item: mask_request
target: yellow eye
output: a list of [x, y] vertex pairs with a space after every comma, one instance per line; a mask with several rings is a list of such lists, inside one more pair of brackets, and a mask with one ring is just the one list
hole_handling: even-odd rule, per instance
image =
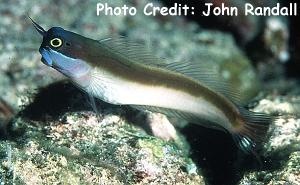
[[50, 41], [50, 45], [55, 48], [57, 48], [61, 46], [63, 42], [62, 41], [60, 38], [55, 38], [51, 40]]

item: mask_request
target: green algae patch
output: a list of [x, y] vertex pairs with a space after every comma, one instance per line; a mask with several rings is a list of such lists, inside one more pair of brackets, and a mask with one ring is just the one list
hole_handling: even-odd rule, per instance
[[154, 138], [152, 139], [142, 140], [138, 140], [137, 145], [137, 147], [144, 149], [146, 148], [150, 150], [151, 150], [151, 152], [156, 158], [160, 158], [164, 156], [164, 151], [165, 143], [162, 141]]

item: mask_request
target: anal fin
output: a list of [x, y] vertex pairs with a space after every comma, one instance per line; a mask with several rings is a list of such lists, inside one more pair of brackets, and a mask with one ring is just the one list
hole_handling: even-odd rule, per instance
[[217, 123], [214, 123], [208, 120], [206, 120], [194, 114], [177, 110], [173, 109], [164, 108], [160, 107], [151, 106], [141, 105], [129, 105], [132, 107], [139, 110], [143, 111], [147, 110], [152, 112], [161, 113], [169, 117], [173, 117], [178, 118], [185, 120], [190, 123], [199, 125], [205, 127], [227, 132], [226, 129], [221, 126]]

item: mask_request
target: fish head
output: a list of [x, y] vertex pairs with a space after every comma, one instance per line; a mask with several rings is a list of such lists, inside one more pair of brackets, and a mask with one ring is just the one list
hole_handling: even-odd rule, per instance
[[82, 78], [84, 76], [88, 75], [91, 67], [85, 61], [85, 54], [87, 47], [84, 47], [88, 44], [87, 41], [88, 39], [78, 34], [65, 30], [60, 27], [52, 27], [47, 31], [44, 29], [30, 18], [34, 26], [39, 33], [43, 36], [43, 40], [41, 45], [39, 51], [42, 57], [41, 60], [44, 64], [55, 69], [60, 72], [66, 76], [74, 79], [78, 78]]

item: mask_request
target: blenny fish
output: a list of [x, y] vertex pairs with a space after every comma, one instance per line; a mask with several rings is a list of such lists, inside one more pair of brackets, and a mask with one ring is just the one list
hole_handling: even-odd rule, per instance
[[37, 31], [44, 37], [41, 45], [39, 51], [42, 56], [41, 61], [48, 66], [55, 69], [70, 79], [74, 84], [92, 97], [100, 99], [111, 104], [128, 105], [138, 109], [161, 113], [171, 117], [176, 117], [191, 123], [225, 131], [231, 134], [238, 145], [245, 152], [253, 152], [257, 143], [261, 142], [271, 122], [271, 117], [262, 113], [251, 112], [239, 105], [237, 95], [211, 70], [203, 62], [164, 62], [164, 60], [154, 56], [139, 44], [128, 40], [121, 37], [98, 40], [91, 39], [59, 27], [53, 27], [46, 31], [39, 25], [31, 19], [32, 22]]

